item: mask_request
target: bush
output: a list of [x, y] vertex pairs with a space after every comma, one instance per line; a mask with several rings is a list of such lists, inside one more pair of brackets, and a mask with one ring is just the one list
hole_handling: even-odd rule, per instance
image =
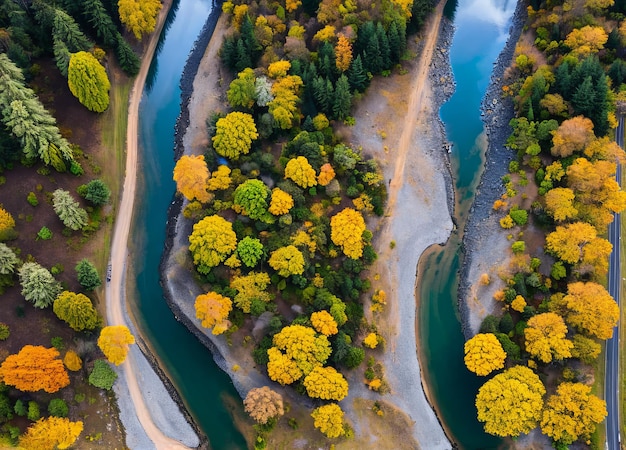
[[8, 325], [4, 323], [0, 323], [0, 341], [4, 341], [4, 340], [8, 339], [8, 338], [10, 334], [10, 330]]
[[27, 201], [30, 205], [34, 207], [38, 205], [39, 203], [39, 202], [35, 193], [34, 192], [30, 192], [27, 197]]
[[512, 249], [513, 253], [517, 255], [520, 254], [524, 253], [525, 249], [525, 242], [523, 241], [515, 241], [512, 245]]
[[495, 316], [490, 314], [485, 317], [482, 322], [480, 328], [480, 333], [496, 333], [498, 329], [499, 323], [499, 319]]
[[92, 371], [89, 376], [89, 383], [94, 386], [102, 389], [109, 390], [111, 389], [114, 383], [117, 378], [117, 375], [106, 361], [102, 360], [96, 360]]
[[516, 225], [522, 226], [526, 224], [528, 219], [528, 213], [526, 210], [522, 209], [514, 209], [516, 208], [512, 209], [511, 210], [509, 214], [511, 218]]
[[28, 411], [26, 406], [22, 400], [20, 399], [19, 399], [15, 402], [14, 409], [15, 414], [21, 417], [25, 417], [26, 416]]
[[53, 236], [53, 234], [51, 230], [45, 226], [43, 226], [39, 231], [37, 234], [36, 240], [50, 240]]
[[28, 404], [27, 418], [32, 421], [36, 421], [39, 420], [40, 416], [40, 409], [38, 403], [35, 401], [29, 401]]
[[102, 180], [98, 179], [94, 179], [85, 185], [81, 185], [77, 190], [79, 194], [94, 205], [99, 206], [106, 204], [110, 198], [111, 192], [107, 185]]
[[48, 408], [48, 414], [55, 417], [59, 417], [63, 418], [67, 416], [69, 412], [69, 408], [66, 402], [62, 399], [58, 398], [55, 398], [49, 401]]
[[86, 259], [82, 259], [75, 267], [78, 281], [85, 290], [89, 291], [93, 290], [101, 285], [102, 283], [96, 268], [91, 262]]

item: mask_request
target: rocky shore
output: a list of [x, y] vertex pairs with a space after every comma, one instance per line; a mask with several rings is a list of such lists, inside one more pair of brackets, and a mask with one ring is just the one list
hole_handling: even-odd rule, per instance
[[462, 241], [463, 261], [460, 270], [458, 296], [463, 332], [466, 340], [476, 334], [484, 317], [494, 311], [496, 307], [493, 294], [499, 287], [497, 277], [490, 274], [491, 282], [488, 287], [478, 286], [480, 276], [507, 258], [509, 243], [499, 224], [499, 218], [492, 208], [494, 202], [505, 192], [501, 177], [508, 173], [508, 165], [515, 157], [514, 152], [505, 147], [505, 143], [511, 132], [509, 121], [514, 117], [513, 100], [509, 97], [503, 98], [504, 72], [513, 60], [516, 44], [520, 36], [527, 17], [525, 2], [519, 0], [512, 19], [508, 40], [494, 65], [490, 82], [481, 105], [482, 117], [488, 141], [485, 159], [485, 165], [466, 224]]

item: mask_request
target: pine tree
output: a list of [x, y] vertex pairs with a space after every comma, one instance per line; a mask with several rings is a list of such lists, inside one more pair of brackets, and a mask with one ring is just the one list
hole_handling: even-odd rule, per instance
[[67, 79], [67, 74], [71, 55], [66, 45], [62, 40], [53, 37], [53, 48], [55, 60], [57, 67], [63, 76]]
[[363, 65], [360, 54], [353, 61], [348, 72], [348, 80], [352, 89], [358, 92], [364, 92], [369, 84], [369, 79]]
[[53, 39], [62, 41], [70, 52], [73, 53], [80, 51], [85, 51], [92, 47], [92, 43], [86, 38], [73, 18], [60, 9], [56, 9], [53, 24]]
[[116, 42], [115, 49], [115, 53], [121, 68], [127, 75], [134, 76], [139, 72], [140, 64], [139, 58], [132, 49], [120, 33], [118, 32], [115, 38]]
[[116, 43], [116, 38], [118, 33], [117, 29], [108, 12], [104, 7], [101, 0], [85, 0], [79, 3], [82, 5], [81, 12], [93, 28], [97, 35], [107, 46], [114, 47]]
[[379, 21], [376, 28], [376, 33], [379, 44], [379, 46], [381, 57], [381, 66], [382, 70], [387, 70], [391, 68], [391, 56], [388, 38], [383, 26]]
[[336, 118], [343, 121], [350, 113], [352, 97], [348, 80], [345, 75], [341, 75], [335, 87], [335, 91], [333, 107], [333, 113]]
[[400, 34], [398, 30], [397, 21], [392, 21], [389, 27], [388, 34], [388, 38], [390, 54], [390, 59], [393, 65], [394, 64], [398, 63], [403, 53], [403, 42], [401, 41]]

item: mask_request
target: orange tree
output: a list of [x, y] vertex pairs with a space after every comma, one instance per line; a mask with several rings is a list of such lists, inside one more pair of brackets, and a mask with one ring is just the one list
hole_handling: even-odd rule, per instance
[[54, 348], [46, 348], [42, 346], [38, 346], [26, 345], [16, 354], [8, 356], [0, 366], [0, 379], [7, 385], [13, 386], [21, 391], [32, 392], [43, 390], [48, 393], [53, 393], [69, 385], [70, 381], [58, 351]]

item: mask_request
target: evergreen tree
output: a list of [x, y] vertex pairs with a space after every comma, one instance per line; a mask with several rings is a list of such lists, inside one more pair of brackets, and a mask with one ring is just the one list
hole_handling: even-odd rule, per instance
[[398, 30], [397, 21], [392, 21], [389, 27], [388, 35], [390, 58], [392, 64], [397, 64], [400, 60], [403, 53], [404, 46], [402, 40], [401, 42], [400, 34]]
[[245, 42], [242, 38], [237, 40], [236, 49], [236, 56], [235, 69], [238, 73], [249, 67], [252, 67], [252, 60], [249, 51], [246, 47]]
[[333, 95], [333, 88], [332, 84], [329, 80], [319, 76], [313, 81], [313, 93], [316, 103], [320, 110], [327, 112], [331, 111], [334, 100]]
[[567, 100], [571, 97], [571, 74], [569, 62], [565, 61], [555, 69], [554, 75], [555, 79], [554, 86], [554, 91], [560, 94], [563, 98]]
[[583, 80], [583, 81], [575, 90], [571, 100], [573, 106], [575, 110], [576, 114], [581, 114], [590, 118], [590, 115], [595, 104], [595, 94], [593, 85], [590, 75]]
[[73, 18], [60, 9], [56, 9], [53, 25], [53, 39], [62, 41], [66, 46], [69, 52], [73, 53], [81, 51], [85, 51], [92, 47], [92, 43], [86, 38]]
[[364, 68], [362, 62], [361, 57], [359, 54], [352, 62], [350, 67], [348, 71], [348, 80], [352, 89], [358, 92], [364, 92], [369, 84], [369, 79], [367, 73]]
[[139, 72], [140, 64], [139, 58], [132, 49], [120, 33], [118, 32], [116, 35], [115, 53], [118, 61], [123, 71], [130, 76], [134, 76]]
[[336, 80], [337, 75], [336, 60], [335, 51], [332, 45], [328, 42], [323, 42], [320, 46], [318, 53], [319, 67], [319, 74], [324, 77], [331, 80], [331, 81]]
[[366, 48], [365, 53], [367, 54], [367, 58], [364, 58], [364, 63], [367, 70], [373, 74], [379, 74], [383, 69], [383, 60], [380, 48], [377, 34], [374, 32], [368, 42]]
[[99, 38], [109, 47], [114, 47], [116, 43], [116, 39], [118, 31], [111, 17], [100, 0], [85, 0], [79, 3], [82, 5], [81, 11], [83, 15], [87, 20]]
[[342, 74], [336, 84], [335, 88], [333, 108], [333, 114], [337, 119], [342, 120], [349, 116], [350, 112], [352, 97], [348, 80], [346, 76]]
[[70, 59], [71, 55], [67, 47], [63, 41], [59, 39], [54, 38], [54, 43], [53, 48], [55, 60], [57, 67], [63, 76], [67, 79], [67, 73]]
[[621, 59], [616, 59], [611, 65], [608, 71], [609, 76], [613, 82], [613, 86], [618, 87], [626, 81], [626, 62]]
[[391, 55], [389, 43], [387, 35], [381, 22], [377, 23], [376, 34], [379, 44], [381, 59], [381, 70], [387, 70], [392, 67], [391, 60]]

